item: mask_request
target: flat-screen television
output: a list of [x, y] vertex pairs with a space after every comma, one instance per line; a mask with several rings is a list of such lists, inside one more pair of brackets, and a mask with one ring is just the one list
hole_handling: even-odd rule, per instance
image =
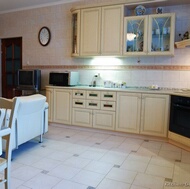
[[41, 86], [41, 70], [36, 69], [32, 70], [27, 70], [19, 69], [17, 72], [17, 88], [24, 89], [29, 89], [40, 90]]

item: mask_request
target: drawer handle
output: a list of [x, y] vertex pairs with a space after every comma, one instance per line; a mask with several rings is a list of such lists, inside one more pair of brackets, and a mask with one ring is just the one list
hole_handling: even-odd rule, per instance
[[83, 105], [83, 102], [75, 102], [76, 105]]
[[75, 93], [75, 96], [83, 96], [83, 93]]
[[104, 94], [104, 97], [109, 98], [113, 98], [113, 95], [106, 94], [105, 96]]
[[99, 95], [95, 94], [91, 93], [93, 94], [89, 94], [89, 96], [96, 97]]
[[114, 106], [109, 104], [104, 104], [104, 107], [108, 108], [112, 108]]
[[97, 103], [89, 103], [89, 106], [97, 106]]

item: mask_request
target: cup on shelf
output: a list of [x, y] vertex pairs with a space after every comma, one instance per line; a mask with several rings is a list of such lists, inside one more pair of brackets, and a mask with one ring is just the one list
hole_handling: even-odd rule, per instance
[[162, 31], [163, 34], [167, 34], [168, 32], [168, 28], [164, 27]]
[[156, 29], [155, 32], [158, 36], [160, 33], [160, 29]]

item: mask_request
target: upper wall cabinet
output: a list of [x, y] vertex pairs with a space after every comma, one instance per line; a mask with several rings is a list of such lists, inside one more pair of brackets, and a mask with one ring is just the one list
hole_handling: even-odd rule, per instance
[[[91, 8], [81, 9], [80, 12], [80, 21], [76, 23], [80, 25], [80, 32], [79, 37], [80, 35], [79, 43], [80, 43], [79, 47], [79, 51], [76, 50], [78, 45], [75, 46], [76, 43], [73, 42], [73, 56], [77, 56], [79, 52], [79, 56], [98, 56], [102, 55], [121, 56], [122, 54], [123, 31], [123, 5], [115, 5], [113, 6], [108, 6]], [[74, 33], [77, 33], [74, 30], [76, 28], [79, 28], [79, 26], [77, 27], [73, 24], [73, 41], [76, 41], [74, 38]], [[74, 18], [77, 12], [72, 12]], [[79, 20], [79, 14], [78, 17]]]
[[166, 14], [160, 14], [145, 16], [141, 16], [125, 17], [124, 26], [124, 49], [123, 54], [126, 55], [174, 55], [174, 41], [175, 19], [175, 14], [173, 13], [170, 13]]
[[175, 14], [173, 13], [167, 13], [169, 14], [164, 14], [150, 15], [149, 18], [149, 31], [148, 29], [149, 34], [148, 53], [152, 55], [174, 55], [174, 43], [175, 23]]
[[99, 6], [98, 8], [82, 9], [81, 12], [81, 26], [80, 45], [80, 55], [83, 56], [89, 56], [100, 55], [100, 47], [101, 21], [101, 9]]

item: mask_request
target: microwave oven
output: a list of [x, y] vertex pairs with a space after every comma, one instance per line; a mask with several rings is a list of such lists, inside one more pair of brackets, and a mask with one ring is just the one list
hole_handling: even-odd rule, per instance
[[57, 72], [50, 72], [49, 75], [49, 83], [50, 85], [59, 86], [75, 86], [79, 84], [79, 74], [80, 73], [71, 71], [69, 72], [61, 72], [63, 73]]

